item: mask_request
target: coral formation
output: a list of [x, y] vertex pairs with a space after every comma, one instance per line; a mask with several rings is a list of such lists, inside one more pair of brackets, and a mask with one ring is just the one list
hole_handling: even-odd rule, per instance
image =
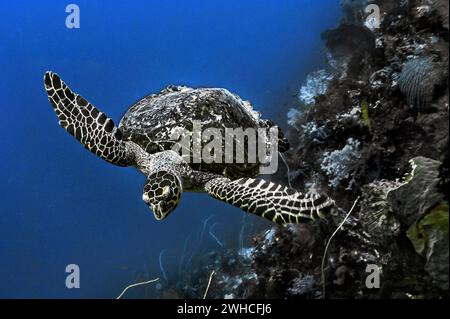
[[[335, 197], [340, 207], [348, 210], [356, 197], [361, 196], [358, 207], [330, 244], [325, 267], [325, 282], [322, 282], [319, 266], [325, 243], [342, 219], [343, 213], [338, 213], [325, 224], [275, 229], [275, 240], [268, 244], [261, 238], [256, 238], [252, 267], [256, 271], [258, 288], [255, 297], [302, 298], [322, 298], [322, 286], [326, 286], [327, 298], [417, 298], [448, 297], [448, 112], [448, 32], [442, 22], [443, 11], [419, 9], [424, 4], [419, 1], [397, 2], [379, 0], [371, 2], [379, 5], [383, 14], [380, 29], [368, 30], [359, 19], [346, 19], [340, 26], [323, 34], [335, 71], [324, 92], [314, 99], [314, 105], [308, 109], [308, 114], [299, 113], [294, 124], [299, 135], [295, 151], [288, 160], [296, 171], [303, 172], [292, 177], [295, 187], [308, 188], [312, 184], [320, 191], [327, 191]], [[381, 289], [369, 289], [365, 282], [367, 265], [375, 265], [381, 272]], [[352, 189], [347, 188], [352, 180]]]
[[[448, 113], [449, 102], [448, 79], [448, 1], [432, 0], [393, 1], [389, 0], [361, 1], [342, 1], [345, 17], [342, 24], [322, 35], [329, 53], [331, 72], [321, 70], [310, 75], [300, 90], [298, 107], [289, 112], [288, 121], [292, 128], [289, 134], [296, 137], [296, 143], [287, 158], [293, 172], [290, 176], [295, 188], [328, 192], [336, 201], [338, 208], [325, 222], [284, 227], [276, 226], [254, 237], [252, 246], [233, 248], [218, 247], [215, 251], [200, 256], [191, 264], [193, 271], [178, 288], [184, 297], [199, 297], [206, 286], [212, 268], [216, 273], [207, 296], [214, 298], [448, 298], [448, 213], [449, 188]], [[368, 29], [365, 25], [364, 7], [368, 4], [378, 4], [382, 15], [380, 28]], [[366, 285], [368, 269], [377, 269], [381, 277], [379, 290]], [[321, 266], [325, 245], [341, 222], [342, 226], [330, 242], [322, 271]], [[344, 217], [357, 198], [361, 199], [349, 218], [343, 222]]]
[[[318, 226], [309, 235], [310, 241], [317, 244], [313, 251], [293, 259], [302, 264], [294, 269], [306, 269], [297, 279], [313, 276], [315, 283], [313, 293], [302, 296], [308, 298], [321, 297], [320, 284], [325, 284], [328, 298], [415, 298], [448, 297], [448, 132], [448, 28], [445, 24], [445, 15], [437, 1], [418, 1], [396, 2], [379, 0], [371, 2], [379, 5], [383, 14], [380, 29], [368, 30], [358, 18], [351, 23], [348, 18], [336, 29], [325, 32], [323, 36], [337, 72], [330, 81], [325, 93], [319, 97], [307, 115], [298, 119], [296, 126], [301, 136], [290, 163], [303, 172], [292, 181], [299, 189], [312, 183], [321, 191], [333, 193], [340, 207], [348, 210], [357, 195], [361, 196], [359, 209], [337, 234], [331, 245], [325, 269], [325, 282], [321, 283], [317, 271], [318, 260], [312, 265], [305, 259], [314, 257], [342, 219], [336, 215], [326, 225]], [[382, 273], [381, 290], [370, 290], [365, 285], [366, 274], [363, 265], [375, 264]], [[293, 297], [289, 293], [294, 285], [292, 280], [285, 280], [280, 297]], [[277, 257], [287, 253], [294, 245], [283, 241], [284, 246], [276, 245]], [[309, 137], [319, 128], [328, 134], [321, 134], [320, 143]], [[280, 271], [287, 268], [293, 257], [289, 255], [282, 266], [275, 266]], [[280, 230], [279, 236], [292, 236], [285, 230]]]
[[415, 106], [420, 110], [422, 110], [429, 105], [433, 98], [436, 86], [444, 82], [445, 78], [445, 74], [440, 64], [434, 63], [431, 57], [423, 57], [425, 58], [420, 58], [409, 61], [405, 64], [398, 80], [398, 84], [401, 90], [406, 95], [409, 104]]
[[[360, 157], [360, 142], [352, 138], [349, 138], [346, 143], [343, 149], [339, 150], [335, 150], [331, 152], [325, 152], [321, 164], [321, 168], [326, 174], [329, 178], [329, 185], [332, 187], [336, 187], [344, 180], [348, 179], [353, 171], [353, 169]], [[352, 180], [348, 184], [347, 188], [351, 189]]]
[[300, 104], [306, 106], [311, 106], [315, 104], [316, 97], [325, 93], [329, 82], [333, 77], [324, 70], [318, 70], [308, 75], [306, 81], [306, 85], [302, 86], [299, 92], [299, 101], [302, 103]]

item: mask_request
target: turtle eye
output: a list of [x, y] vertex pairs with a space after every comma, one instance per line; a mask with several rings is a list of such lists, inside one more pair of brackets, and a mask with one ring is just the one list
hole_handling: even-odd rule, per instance
[[172, 193], [172, 191], [170, 187], [169, 186], [165, 186], [164, 188], [163, 186], [162, 192], [162, 196], [165, 198], [169, 198]]

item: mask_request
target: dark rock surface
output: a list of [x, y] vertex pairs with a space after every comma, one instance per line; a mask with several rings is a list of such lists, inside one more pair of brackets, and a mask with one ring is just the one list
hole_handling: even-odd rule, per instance
[[[305, 190], [325, 191], [335, 198], [341, 208], [347, 212], [359, 195], [360, 200], [349, 219], [331, 241], [325, 260], [324, 271], [325, 282], [322, 281], [321, 263], [326, 243], [343, 218], [344, 213], [340, 213], [319, 225], [302, 225], [276, 229], [274, 241], [269, 245], [261, 238], [257, 238], [252, 267], [257, 275], [258, 288], [254, 297], [303, 298], [323, 298], [323, 285], [328, 298], [429, 298], [448, 297], [448, 98], [448, 21], [446, 28], [444, 11], [432, 9], [443, 5], [434, 0], [433, 5], [417, 1], [372, 1], [380, 6], [383, 15], [380, 29], [370, 30], [360, 21], [350, 26], [347, 19], [344, 24], [322, 34], [331, 55], [331, 67], [328, 73], [333, 75], [325, 93], [317, 96], [313, 106], [299, 105], [300, 112], [294, 122], [295, 130], [288, 134], [297, 136], [298, 143], [288, 159], [290, 166], [300, 173], [292, 175], [295, 187]], [[405, 67], [420, 60], [432, 63], [426, 72], [416, 72], [411, 91], [421, 98], [422, 103], [402, 92], [398, 82]], [[381, 272], [379, 289], [370, 289], [366, 287], [367, 265], [376, 265]]]
[[[345, 24], [322, 34], [331, 55], [331, 67], [328, 72], [334, 75], [324, 94], [316, 96], [314, 106], [299, 105], [301, 111], [294, 121], [295, 131], [288, 134], [298, 134], [298, 144], [293, 151], [288, 163], [302, 174], [294, 174], [294, 184], [298, 189], [324, 191], [334, 197], [343, 210], [348, 211], [359, 195], [360, 199], [354, 212], [330, 243], [324, 270], [325, 283], [322, 281], [320, 266], [325, 244], [341, 221], [344, 213], [338, 214], [320, 226], [305, 225], [277, 230], [278, 241], [263, 250], [261, 240], [257, 241], [253, 266], [260, 282], [268, 282], [274, 278], [284, 278], [278, 297], [322, 298], [324, 285], [327, 298], [429, 298], [448, 297], [448, 102], [448, 16], [440, 8], [444, 5], [438, 1], [429, 2], [415, 1], [374, 1], [384, 13], [380, 29], [368, 30], [361, 21], [352, 26]], [[379, 289], [370, 289], [366, 287], [367, 267], [370, 263], [376, 265], [381, 272]], [[295, 241], [295, 232], [309, 229], [304, 245]], [[296, 279], [278, 275], [287, 272], [292, 268], [298, 271]], [[261, 288], [259, 297], [273, 297], [273, 291]], [[307, 293], [291, 295], [293, 286], [303, 291], [305, 286], [309, 288]], [[276, 261], [269, 259], [275, 255]]]

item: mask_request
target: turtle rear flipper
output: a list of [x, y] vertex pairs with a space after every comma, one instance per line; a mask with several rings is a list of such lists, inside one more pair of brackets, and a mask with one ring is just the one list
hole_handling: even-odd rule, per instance
[[252, 213], [279, 224], [298, 223], [319, 219], [334, 206], [334, 201], [324, 195], [312, 194], [303, 194], [293, 189], [267, 181], [260, 179], [243, 178], [232, 181], [226, 178], [219, 177], [208, 181], [205, 185], [205, 189], [211, 196], [240, 208], [248, 213]]
[[82, 97], [72, 91], [60, 78], [57, 74], [49, 71], [45, 73], [44, 82], [48, 97], [59, 120], [60, 126], [82, 143], [85, 148], [105, 160], [113, 164], [120, 166], [127, 166], [132, 165], [134, 158], [134, 153], [128, 149], [126, 144], [121, 138], [121, 131], [115, 126], [113, 121]]

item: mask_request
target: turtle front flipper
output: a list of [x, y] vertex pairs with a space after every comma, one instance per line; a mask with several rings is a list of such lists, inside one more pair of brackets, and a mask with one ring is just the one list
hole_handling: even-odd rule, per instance
[[279, 224], [298, 223], [305, 222], [321, 218], [334, 206], [334, 201], [324, 195], [312, 194], [303, 194], [291, 188], [286, 187], [261, 179], [242, 178], [237, 180], [232, 181], [226, 178], [219, 177], [208, 181], [205, 185], [205, 189], [212, 197], [228, 203], [240, 208], [246, 212], [255, 214]]
[[46, 72], [44, 79], [45, 87], [48, 97], [59, 120], [60, 126], [82, 143], [85, 148], [105, 160], [113, 164], [120, 166], [128, 166], [133, 164], [134, 154], [131, 149], [128, 149], [127, 145], [121, 138], [121, 131], [115, 126], [113, 121], [82, 97], [74, 92], [62, 81], [58, 75], [52, 72]]

